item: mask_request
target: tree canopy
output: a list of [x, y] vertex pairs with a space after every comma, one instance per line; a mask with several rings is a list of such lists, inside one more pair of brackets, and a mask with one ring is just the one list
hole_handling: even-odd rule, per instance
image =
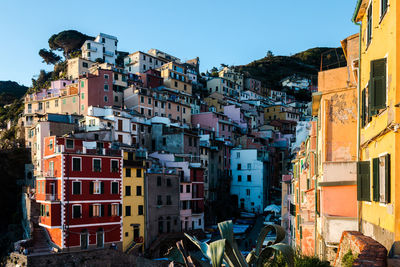
[[42, 63], [43, 62], [45, 62], [47, 64], [53, 64], [53, 65], [57, 63], [57, 62], [61, 60], [61, 57], [54, 53], [53, 51], [52, 51], [44, 48], [39, 51], [39, 57], [40, 55], [43, 59]]
[[94, 38], [90, 36], [84, 34], [78, 31], [74, 30], [68, 30], [60, 32], [58, 34], [54, 34], [50, 37], [48, 41], [50, 49], [54, 50], [63, 51], [65, 57], [67, 57], [70, 52], [76, 51], [80, 49], [80, 48], [86, 40], [93, 40]]

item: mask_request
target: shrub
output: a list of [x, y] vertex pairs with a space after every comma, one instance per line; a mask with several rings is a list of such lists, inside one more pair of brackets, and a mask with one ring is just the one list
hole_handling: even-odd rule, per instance
[[342, 259], [342, 263], [344, 267], [349, 267], [353, 266], [354, 261], [357, 257], [357, 255], [353, 255], [352, 251], [349, 249], [347, 253], [344, 255]]

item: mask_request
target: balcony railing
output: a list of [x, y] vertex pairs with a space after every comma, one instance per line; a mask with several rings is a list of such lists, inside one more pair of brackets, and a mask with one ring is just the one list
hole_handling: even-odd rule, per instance
[[45, 200], [48, 201], [58, 201], [60, 200], [58, 196], [59, 195], [53, 194], [45, 194]]
[[111, 57], [115, 56], [114, 55], [114, 53], [109, 51], [105, 51], [104, 54], [105, 55]]

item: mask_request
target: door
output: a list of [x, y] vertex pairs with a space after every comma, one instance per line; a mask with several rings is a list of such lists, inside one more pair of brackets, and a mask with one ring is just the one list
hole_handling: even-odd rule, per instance
[[81, 233], [80, 241], [81, 243], [81, 249], [83, 250], [88, 248], [88, 233], [85, 231]]
[[123, 122], [122, 120], [118, 120], [118, 131], [122, 131], [122, 130], [123, 126], [122, 128]]
[[123, 136], [122, 135], [118, 135], [118, 142], [121, 143], [123, 142]]
[[97, 247], [99, 247], [99, 248], [104, 246], [104, 231], [101, 229], [99, 229], [96, 234], [97, 234]]
[[56, 190], [55, 183], [50, 183], [50, 194], [51, 200], [55, 201], [53, 200], [55, 200]]
[[138, 242], [140, 235], [140, 230], [139, 226], [134, 226], [133, 233], [133, 237], [135, 242]]

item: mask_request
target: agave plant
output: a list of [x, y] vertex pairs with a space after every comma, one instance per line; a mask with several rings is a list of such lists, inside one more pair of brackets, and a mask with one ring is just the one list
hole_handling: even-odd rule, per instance
[[[257, 240], [256, 247], [248, 254], [246, 258], [242, 255], [235, 240], [233, 230], [233, 225], [232, 221], [225, 221], [218, 224], [222, 239], [213, 242], [209, 244], [200, 241], [196, 238], [185, 233], [186, 237], [197, 246], [208, 261], [203, 261], [194, 255], [189, 253], [184, 247], [182, 241], [177, 242], [177, 247], [170, 249], [166, 256], [173, 262], [172, 267], [175, 263], [189, 267], [200, 265], [206, 267], [212, 266], [213, 267], [227, 266], [232, 267], [262, 267], [267, 263], [274, 260], [279, 254], [282, 255], [285, 261], [289, 267], [294, 267], [294, 253], [292, 248], [286, 244], [280, 243], [286, 236], [285, 230], [280, 225], [268, 225], [263, 227]], [[267, 234], [272, 231], [276, 232], [276, 238], [267, 247], [262, 247]]]

